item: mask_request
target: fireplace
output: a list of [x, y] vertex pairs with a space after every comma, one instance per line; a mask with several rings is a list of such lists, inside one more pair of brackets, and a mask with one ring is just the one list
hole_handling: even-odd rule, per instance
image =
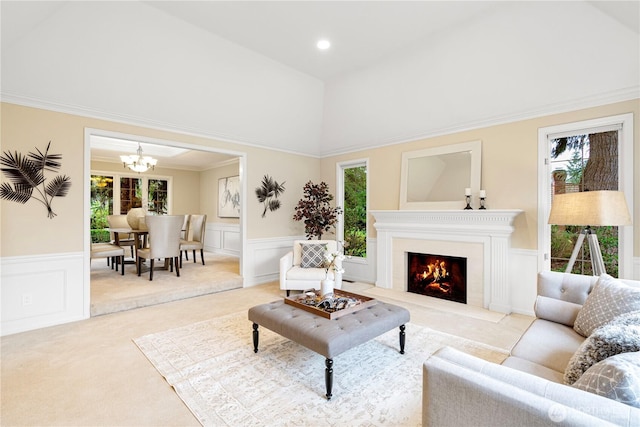
[[467, 259], [468, 258], [420, 253], [407, 252], [407, 291], [410, 292], [465, 304], [467, 303]]
[[519, 282], [509, 280], [509, 269], [510, 237], [514, 229], [514, 219], [523, 211], [519, 210], [491, 210], [442, 210], [420, 211], [405, 210], [385, 211], [370, 211], [376, 220], [374, 226], [377, 231], [376, 260], [376, 286], [406, 293], [408, 288], [407, 277], [407, 256], [409, 252], [428, 254], [452, 254], [467, 258], [466, 305], [480, 307], [503, 313], [511, 313], [511, 288]]

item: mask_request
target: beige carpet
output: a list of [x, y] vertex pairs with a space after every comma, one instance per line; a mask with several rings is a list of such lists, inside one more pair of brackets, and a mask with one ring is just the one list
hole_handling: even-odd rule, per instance
[[[183, 261], [183, 267], [180, 271], [180, 277], [167, 270], [154, 271], [153, 281], [149, 281], [149, 275], [148, 270], [138, 278], [134, 264], [126, 264], [124, 276], [107, 266], [104, 259], [93, 260], [91, 264], [91, 317], [95, 316], [142, 307], [243, 287], [243, 280], [239, 273], [239, 258], [205, 252], [205, 266], [201, 263], [199, 253], [197, 263], [193, 262], [192, 254], [189, 255], [189, 261]], [[164, 264], [156, 261], [155, 266]]]
[[246, 311], [142, 337], [133, 340], [201, 423], [206, 426], [239, 426], [310, 425], [352, 426], [369, 425], [421, 425], [422, 365], [427, 356], [443, 346], [452, 346], [490, 361], [501, 362], [508, 355], [502, 350], [410, 323], [407, 326], [407, 343], [405, 356], [398, 353], [398, 331], [394, 330], [334, 358], [334, 384], [332, 401], [325, 400], [324, 357], [263, 328], [260, 335], [260, 352], [253, 354], [251, 327]]

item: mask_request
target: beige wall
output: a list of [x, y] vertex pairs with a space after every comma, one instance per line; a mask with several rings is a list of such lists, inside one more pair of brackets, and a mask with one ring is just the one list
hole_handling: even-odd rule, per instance
[[[338, 161], [369, 158], [369, 178], [370, 192], [369, 209], [374, 210], [394, 210], [399, 208], [400, 173], [402, 152], [477, 140], [482, 140], [482, 188], [487, 191], [487, 208], [492, 209], [522, 209], [525, 213], [517, 218], [512, 243], [515, 248], [537, 249], [538, 145], [538, 128], [628, 113], [634, 113], [634, 190], [634, 243], [634, 256], [640, 256], [640, 172], [640, 145], [640, 104], [639, 99], [600, 107], [553, 115], [446, 135], [322, 159], [322, 179], [335, 189], [335, 166]], [[374, 220], [369, 216], [369, 235], [375, 237]]]
[[[198, 137], [3, 103], [1, 121], [2, 151], [18, 152], [25, 155], [36, 148], [43, 150], [48, 142], [52, 140], [51, 153], [62, 154], [62, 167], [58, 173], [71, 176], [72, 188], [66, 197], [53, 199], [53, 209], [57, 216], [48, 220], [45, 208], [33, 199], [24, 204], [0, 200], [1, 228], [1, 256], [29, 255], [83, 251], [83, 193], [84, 131], [86, 127], [192, 144], [246, 154], [246, 170], [240, 172], [246, 179], [246, 237], [252, 239], [301, 235], [305, 233], [302, 224], [291, 220], [296, 205], [301, 196], [305, 182], [325, 180], [335, 192], [335, 162], [353, 159], [370, 158], [370, 209], [398, 209], [400, 180], [401, 152], [480, 139], [482, 143], [482, 186], [487, 192], [487, 206], [494, 209], [522, 208], [526, 213], [518, 218], [513, 243], [515, 248], [537, 249], [537, 173], [538, 169], [537, 150], [538, 128], [630, 112], [634, 114], [634, 170], [640, 170], [640, 150], [637, 143], [640, 139], [640, 101], [634, 100], [609, 105], [442, 136], [322, 159], [285, 153]], [[263, 207], [256, 198], [255, 191], [266, 174], [286, 186], [281, 199], [281, 208], [262, 217]], [[188, 178], [185, 174], [185, 186], [175, 193], [173, 213], [185, 213], [179, 206], [195, 208], [192, 204], [202, 192], [202, 176]], [[640, 179], [640, 173], [634, 175], [635, 257], [640, 255]], [[217, 219], [217, 195], [211, 199], [203, 199], [196, 208]], [[374, 237], [373, 221], [370, 217], [370, 233]]]
[[221, 178], [239, 175], [239, 164], [237, 161], [232, 164], [214, 168], [201, 172], [199, 177], [200, 197], [201, 202], [200, 209], [190, 213], [199, 213], [207, 215], [207, 222], [239, 224], [239, 218], [222, 218], [218, 217], [218, 180]]
[[[72, 185], [68, 196], [55, 198], [52, 204], [56, 217], [48, 220], [46, 209], [33, 199], [23, 204], [0, 199], [1, 230], [1, 256], [20, 256], [83, 251], [84, 194], [83, 196], [85, 128], [99, 129], [214, 148], [246, 155], [246, 171], [242, 171], [247, 183], [246, 237], [250, 239], [301, 234], [302, 227], [291, 220], [293, 207], [301, 195], [301, 188], [308, 179], [317, 179], [319, 175], [319, 161], [315, 158], [272, 151], [195, 136], [170, 132], [5, 103], [1, 103], [1, 131], [2, 151], [18, 152], [25, 155], [30, 151], [43, 150], [51, 140], [51, 153], [62, 154], [62, 166], [58, 173], [70, 176]], [[271, 174], [277, 181], [287, 181], [287, 190], [282, 198], [283, 206], [279, 211], [267, 213], [266, 218], [261, 218], [262, 208], [255, 197], [254, 190], [260, 183], [264, 174]], [[177, 214], [183, 213], [182, 206], [204, 209], [200, 206], [191, 205], [200, 195], [200, 177], [189, 178], [185, 175], [185, 190], [174, 193], [173, 212]], [[49, 172], [44, 175], [49, 179], [55, 175]], [[2, 182], [7, 182], [3, 175]]]

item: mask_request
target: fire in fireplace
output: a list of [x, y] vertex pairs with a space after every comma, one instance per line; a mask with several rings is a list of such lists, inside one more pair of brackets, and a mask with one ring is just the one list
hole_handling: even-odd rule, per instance
[[467, 258], [408, 252], [408, 270], [407, 291], [410, 292], [439, 298], [466, 304], [467, 302], [466, 288], [467, 278]]

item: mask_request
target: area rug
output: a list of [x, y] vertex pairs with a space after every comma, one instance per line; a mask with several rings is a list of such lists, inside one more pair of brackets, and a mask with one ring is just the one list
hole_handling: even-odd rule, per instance
[[405, 355], [399, 354], [398, 330], [394, 330], [337, 356], [334, 360], [333, 398], [328, 402], [325, 397], [325, 358], [264, 328], [260, 328], [259, 353], [253, 353], [252, 327], [245, 311], [134, 339], [135, 343], [177, 393], [203, 426], [286, 426], [319, 425], [335, 426], [388, 425], [416, 426], [421, 425], [422, 365], [429, 355], [444, 346], [451, 346], [489, 361], [500, 363], [508, 355], [505, 351], [409, 323], [406, 329], [407, 339]]

